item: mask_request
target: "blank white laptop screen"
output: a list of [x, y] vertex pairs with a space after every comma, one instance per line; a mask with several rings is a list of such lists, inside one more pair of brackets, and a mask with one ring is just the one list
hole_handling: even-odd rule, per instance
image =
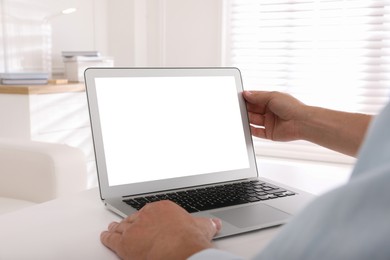
[[134, 183], [232, 170], [249, 168], [249, 161], [240, 111], [235, 78], [231, 76], [195, 76], [169, 77], [116, 77], [96, 78], [95, 83], [106, 162], [109, 186], [113, 186]]

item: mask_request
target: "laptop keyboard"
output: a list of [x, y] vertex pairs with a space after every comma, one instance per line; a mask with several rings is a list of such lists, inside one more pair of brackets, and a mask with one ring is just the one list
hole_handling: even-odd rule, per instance
[[241, 182], [215, 186], [184, 190], [176, 192], [169, 192], [161, 194], [140, 197], [125, 199], [123, 201], [134, 208], [139, 210], [148, 203], [163, 200], [170, 200], [178, 204], [190, 213], [207, 210], [224, 207], [267, 200], [282, 197], [295, 195], [295, 193], [265, 182], [256, 180], [252, 181]]

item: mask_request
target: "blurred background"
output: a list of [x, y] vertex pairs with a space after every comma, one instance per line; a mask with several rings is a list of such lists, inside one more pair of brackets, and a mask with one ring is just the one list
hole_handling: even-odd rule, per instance
[[[308, 104], [343, 110], [376, 114], [389, 99], [390, 83], [390, 0], [204, 0], [33, 0], [0, 0], [1, 29], [0, 34], [0, 73], [27, 72], [48, 72], [52, 78], [64, 78], [65, 69], [63, 52], [96, 51], [102, 56], [112, 59], [115, 66], [127, 67], [218, 66], [236, 66], [242, 71], [244, 88], [289, 92]], [[255, 139], [257, 156], [351, 165], [354, 159], [303, 142], [273, 143]]]

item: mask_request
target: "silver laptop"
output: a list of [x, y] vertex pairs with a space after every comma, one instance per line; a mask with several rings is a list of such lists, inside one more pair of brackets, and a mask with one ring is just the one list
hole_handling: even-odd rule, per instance
[[166, 199], [172, 200], [194, 215], [220, 218], [223, 222], [223, 227], [217, 238], [283, 224], [313, 197], [309, 194], [259, 178], [247, 114], [245, 102], [242, 96], [243, 87], [240, 72], [237, 68], [90, 68], [85, 71], [85, 78], [101, 198], [107, 208], [124, 217], [135, 212], [148, 203]]

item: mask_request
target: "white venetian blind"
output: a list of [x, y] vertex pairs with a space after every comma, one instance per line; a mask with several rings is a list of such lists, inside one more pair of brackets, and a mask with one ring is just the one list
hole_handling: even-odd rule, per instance
[[[227, 23], [227, 41], [226, 56], [228, 65], [237, 66], [242, 72], [245, 89], [277, 90], [289, 93], [308, 104], [346, 111], [376, 114], [389, 99], [390, 87], [390, 0], [240, 0], [230, 0], [227, 5], [226, 19]], [[257, 153], [263, 155], [288, 157], [313, 160], [339, 162], [353, 162], [350, 158], [302, 141], [287, 143], [273, 143], [262, 140], [255, 140]]]

